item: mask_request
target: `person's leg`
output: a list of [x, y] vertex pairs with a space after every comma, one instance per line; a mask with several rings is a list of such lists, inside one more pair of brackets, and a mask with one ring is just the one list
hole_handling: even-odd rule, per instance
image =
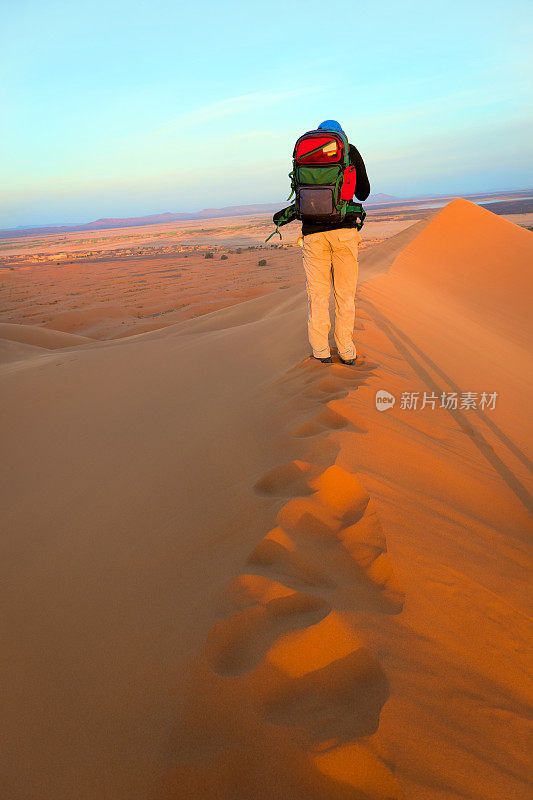
[[329, 338], [330, 325], [329, 310], [329, 298], [331, 290], [331, 249], [326, 233], [317, 233], [303, 236], [303, 262], [306, 278], [308, 301], [308, 332], [313, 354], [316, 358], [325, 358], [330, 355]]
[[359, 232], [354, 228], [344, 228], [328, 232], [329, 239], [332, 250], [332, 267], [333, 287], [335, 303], [335, 340], [340, 357], [344, 360], [350, 360], [356, 357], [356, 351], [353, 340], [353, 333], [355, 318], [355, 297], [358, 274], [358, 245], [360, 241]]

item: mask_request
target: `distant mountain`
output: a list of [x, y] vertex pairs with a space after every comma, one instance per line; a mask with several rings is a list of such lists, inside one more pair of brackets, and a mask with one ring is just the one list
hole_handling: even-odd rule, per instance
[[381, 193], [371, 194], [364, 204], [367, 206], [370, 205], [375, 205], [387, 203], [398, 202], [402, 201], [406, 198], [401, 198]]
[[[101, 218], [92, 222], [59, 226], [48, 226], [40, 227], [30, 226], [0, 231], [0, 238], [11, 238], [23, 236], [66, 233], [127, 227], [134, 227], [168, 223], [175, 221], [182, 221], [207, 219], [273, 212], [283, 207], [283, 202], [276, 203], [243, 205], [218, 208], [210, 208], [195, 212], [189, 212], [177, 213], [169, 212], [132, 218]], [[399, 201], [399, 198], [384, 194], [370, 195], [365, 204], [367, 206]]]

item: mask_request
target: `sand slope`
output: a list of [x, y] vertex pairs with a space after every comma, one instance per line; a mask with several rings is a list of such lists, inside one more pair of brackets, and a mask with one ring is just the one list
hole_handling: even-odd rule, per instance
[[0, 323], [0, 364], [4, 364], [23, 361], [29, 358], [38, 357], [47, 351], [65, 348], [75, 347], [81, 344], [91, 343], [92, 339], [79, 335], [53, 330], [49, 330], [36, 325], [27, 325], [12, 323]]
[[29, 357], [42, 355], [43, 348], [24, 343], [2, 338], [0, 341], [0, 364], [4, 364], [10, 362], [19, 362]]
[[51, 330], [37, 326], [34, 326], [11, 323], [0, 323], [0, 339], [17, 342], [48, 349], [54, 349], [73, 346], [88, 343], [92, 341], [90, 338], [70, 333], [57, 330]]
[[527, 368], [533, 343], [529, 306], [533, 290], [533, 238], [529, 232], [464, 200], [456, 200], [443, 209], [414, 241], [397, 256], [388, 275], [377, 278], [364, 294], [392, 326], [400, 327], [404, 344], [413, 341], [415, 357], [448, 391], [499, 392], [499, 398], [490, 420], [500, 428], [496, 435], [518, 461], [512, 468], [525, 478], [532, 457], [533, 427], [529, 410], [531, 394], [531, 370]]
[[[300, 289], [287, 289], [154, 332], [32, 357], [23, 370], [1, 369], [4, 470], [2, 481], [5, 640], [6, 650], [4, 725], [10, 734], [3, 767], [5, 794], [14, 800], [177, 798], [344, 800], [407, 798], [434, 800], [528, 798], [531, 686], [527, 676], [526, 651], [531, 632], [527, 588], [531, 568], [527, 412], [531, 386], [520, 356], [530, 350], [521, 332], [529, 241], [513, 225], [458, 200], [426, 222], [373, 249], [369, 273], [392, 269], [362, 285], [356, 335], [363, 357], [354, 370], [307, 361], [304, 298]], [[375, 390], [420, 392], [451, 387], [481, 391], [489, 377], [502, 398], [492, 415], [436, 409], [376, 411]], [[459, 257], [449, 246], [468, 225], [472, 233]], [[505, 394], [509, 379], [527, 398], [516, 402]]]

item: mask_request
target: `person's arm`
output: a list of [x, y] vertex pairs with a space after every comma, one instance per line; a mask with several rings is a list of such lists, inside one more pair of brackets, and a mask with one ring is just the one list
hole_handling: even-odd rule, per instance
[[367, 199], [370, 193], [370, 186], [364, 162], [362, 157], [357, 149], [354, 145], [350, 144], [350, 162], [356, 169], [356, 182], [355, 195], [358, 200], [363, 201]]
[[264, 241], [268, 242], [276, 233], [282, 238], [278, 228], [293, 221], [296, 217], [295, 205], [293, 202], [291, 205], [277, 212], [273, 216], [273, 221], [276, 226], [276, 230]]
[[279, 227], [289, 223], [296, 219], [295, 205], [294, 203], [289, 206], [277, 212], [273, 215], [273, 222]]

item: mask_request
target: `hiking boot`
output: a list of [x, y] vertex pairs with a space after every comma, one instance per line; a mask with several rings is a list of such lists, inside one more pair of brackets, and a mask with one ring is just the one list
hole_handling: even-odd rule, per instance
[[327, 364], [332, 363], [332, 360], [331, 356], [329, 356], [325, 358], [320, 358], [313, 356], [313, 358], [322, 362], [323, 363]]
[[354, 358], [346, 360], [342, 358], [339, 355], [339, 358], [342, 364], [349, 366], [353, 365], [355, 362], [357, 358], [357, 356]]

